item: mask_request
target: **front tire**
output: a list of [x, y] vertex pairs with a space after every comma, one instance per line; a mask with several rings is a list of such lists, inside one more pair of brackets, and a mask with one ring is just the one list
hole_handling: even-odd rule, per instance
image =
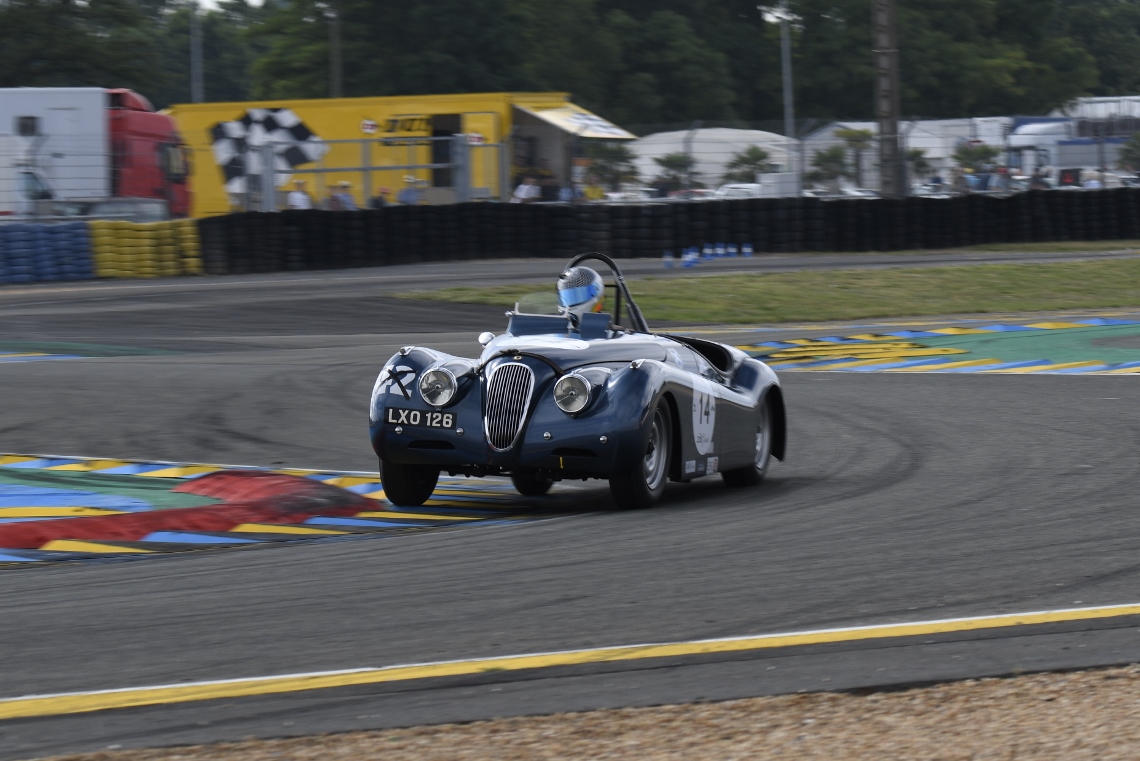
[[637, 467], [630, 471], [609, 478], [610, 491], [619, 509], [645, 509], [655, 505], [664, 492], [667, 481], [671, 456], [672, 423], [668, 403], [662, 399], [655, 408], [642, 448], [644, 456]]
[[554, 481], [550, 478], [540, 476], [537, 471], [525, 470], [520, 470], [511, 473], [511, 481], [517, 491], [523, 496], [543, 496], [551, 489]]
[[747, 467], [723, 472], [722, 477], [727, 487], [738, 488], [759, 485], [762, 481], [770, 464], [771, 455], [772, 435], [768, 403], [766, 399], [761, 406], [760, 414], [757, 426], [754, 459], [753, 465]]
[[385, 496], [393, 505], [404, 507], [417, 507], [423, 505], [431, 496], [437, 484], [440, 473], [439, 469], [431, 466], [388, 463], [381, 461], [380, 464], [382, 485]]

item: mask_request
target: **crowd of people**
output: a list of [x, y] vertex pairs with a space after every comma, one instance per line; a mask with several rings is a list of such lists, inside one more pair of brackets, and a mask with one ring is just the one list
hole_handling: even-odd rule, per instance
[[560, 184], [553, 178], [538, 179], [528, 175], [521, 178], [511, 196], [510, 203], [556, 202], [573, 203], [600, 201], [606, 200], [606, 191], [594, 177], [588, 177], [583, 185], [573, 181], [567, 184]]
[[[403, 188], [392, 199], [390, 187], [379, 187], [361, 208], [352, 193], [352, 183], [343, 180], [328, 186], [324, 197], [318, 201], [308, 190], [307, 180], [299, 179], [293, 181], [293, 189], [286, 195], [285, 208], [292, 210], [302, 210], [353, 211], [362, 208], [379, 209], [393, 205], [422, 205], [425, 201], [425, 194], [421, 182], [413, 177], [407, 177]], [[563, 186], [549, 179], [541, 182], [532, 176], [524, 176], [519, 181], [510, 199], [510, 203], [556, 202], [579, 202], [602, 201], [606, 199], [605, 189], [593, 178], [588, 178], [584, 184], [572, 183]]]
[[951, 170], [949, 181], [944, 180], [937, 172], [926, 181], [927, 188], [939, 192], [960, 194], [984, 192], [997, 194], [1027, 190], [1047, 190], [1056, 187], [1069, 188], [1100, 189], [1104, 187], [1104, 169], [1083, 173], [1079, 170], [1061, 170], [1053, 181], [1049, 167], [1037, 167], [1030, 175], [1016, 175], [1011, 169], [1004, 166], [985, 166], [978, 170], [956, 167]]
[[[354, 211], [361, 208], [352, 192], [352, 183], [343, 180], [328, 186], [325, 197], [318, 201], [308, 192], [306, 180], [298, 179], [293, 181], [293, 189], [287, 194], [285, 205], [287, 209], [296, 210]], [[379, 187], [373, 195], [368, 198], [363, 208], [379, 209], [392, 205], [419, 205], [424, 202], [423, 193], [419, 181], [412, 177], [405, 179], [405, 187], [398, 192], [395, 199], [391, 199], [391, 189], [387, 187]]]

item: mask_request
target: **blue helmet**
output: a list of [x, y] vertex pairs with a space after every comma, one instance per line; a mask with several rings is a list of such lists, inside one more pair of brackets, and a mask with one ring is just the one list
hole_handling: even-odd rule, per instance
[[566, 313], [580, 317], [585, 313], [602, 311], [604, 299], [604, 282], [600, 274], [591, 268], [579, 266], [566, 270], [559, 278], [557, 285], [560, 309]]

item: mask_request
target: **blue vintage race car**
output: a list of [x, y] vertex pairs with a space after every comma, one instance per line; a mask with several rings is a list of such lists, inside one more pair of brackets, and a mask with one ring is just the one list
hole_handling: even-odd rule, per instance
[[[543, 495], [557, 479], [607, 479], [618, 508], [642, 508], [655, 504], [669, 479], [682, 482], [719, 472], [727, 485], [735, 487], [759, 484], [772, 457], [784, 459], [786, 436], [785, 408], [779, 381], [770, 367], [733, 347], [696, 337], [651, 333], [615, 262], [602, 254], [584, 254], [571, 261], [565, 274], [587, 272], [600, 282], [558, 291], [563, 304], [550, 310], [527, 308], [521, 303], [510, 313], [506, 333], [480, 335], [483, 352], [478, 359], [461, 358], [422, 347], [406, 346], [386, 362], [373, 387], [370, 410], [371, 443], [380, 460], [385, 495], [394, 505], [420, 506], [432, 495], [441, 472], [471, 476], [507, 475], [523, 495]], [[578, 265], [591, 259], [609, 266], [614, 307], [611, 313], [572, 311], [564, 300], [593, 296], [599, 307], [606, 296], [596, 271]]]

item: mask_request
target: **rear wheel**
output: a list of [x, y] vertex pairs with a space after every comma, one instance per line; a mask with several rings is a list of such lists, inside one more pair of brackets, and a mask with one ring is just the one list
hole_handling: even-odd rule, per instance
[[385, 496], [394, 506], [419, 507], [430, 498], [437, 484], [440, 470], [435, 467], [424, 465], [411, 465], [380, 462], [382, 484]]
[[772, 437], [767, 400], [761, 406], [755, 440], [754, 463], [747, 467], [723, 472], [722, 477], [727, 486], [737, 488], [757, 485], [762, 481], [766, 473], [770, 460]]
[[619, 509], [641, 509], [651, 507], [659, 500], [665, 489], [669, 468], [671, 452], [671, 418], [668, 405], [663, 399], [655, 409], [641, 450], [644, 454], [638, 466], [630, 471], [616, 475], [609, 480], [611, 493]]
[[511, 481], [517, 491], [524, 496], [543, 496], [552, 488], [553, 480], [539, 475], [537, 471], [526, 469], [512, 472]]

